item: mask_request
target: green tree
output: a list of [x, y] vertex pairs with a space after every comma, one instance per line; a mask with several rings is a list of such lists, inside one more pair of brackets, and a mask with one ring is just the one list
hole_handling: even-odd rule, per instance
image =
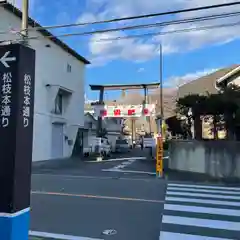
[[230, 84], [227, 88], [223, 89], [223, 90], [220, 94], [221, 100], [220, 104], [221, 104], [223, 111], [224, 119], [225, 123], [225, 127], [227, 131], [227, 139], [234, 139], [236, 125], [238, 124], [237, 120], [239, 119], [235, 118], [239, 113], [240, 103], [240, 87], [236, 85]]
[[[194, 122], [194, 131], [195, 139], [200, 140], [202, 139], [202, 130], [201, 115], [205, 114], [207, 106], [207, 96], [195, 94], [191, 94], [177, 100], [177, 112], [181, 115], [185, 116], [187, 120], [188, 130], [186, 131], [190, 131], [192, 124], [192, 119]], [[191, 109], [191, 115], [188, 114]]]
[[[218, 92], [217, 94], [211, 94], [207, 93], [206, 95], [191, 94], [179, 99], [177, 102], [177, 113], [178, 113], [184, 116], [188, 119], [188, 132], [191, 127], [191, 120], [194, 119], [194, 124], [195, 138], [199, 140], [202, 138], [202, 124], [200, 118], [201, 115], [213, 115], [213, 126], [214, 138], [217, 139], [218, 131], [220, 129], [223, 127], [221, 123], [223, 117], [224, 123], [224, 127], [227, 133], [227, 139], [234, 139], [235, 134], [236, 130], [236, 126], [240, 124], [240, 87], [232, 84]], [[192, 112], [192, 116], [189, 116], [188, 113], [191, 108]]]

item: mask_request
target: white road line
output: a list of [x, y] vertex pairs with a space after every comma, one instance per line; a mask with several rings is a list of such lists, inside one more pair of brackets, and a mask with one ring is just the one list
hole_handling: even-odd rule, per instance
[[201, 193], [199, 192], [206, 193], [216, 193], [225, 194], [240, 195], [240, 192], [238, 192], [231, 190], [227, 191], [225, 190], [209, 189], [203, 189], [195, 188], [197, 189], [191, 188], [192, 189], [188, 188], [184, 188], [172, 187], [168, 187], [168, 190], [173, 191], [177, 190], [177, 191], [181, 192], [179, 191], [186, 191], [197, 192]]
[[159, 240], [177, 240], [175, 239], [180, 240], [230, 240], [232, 239], [220, 238], [211, 237], [201, 236], [187, 234], [177, 233], [166, 232], [162, 231], [160, 235]]
[[204, 227], [215, 229], [230, 230], [235, 231], [239, 231], [240, 227], [240, 222], [233, 222], [225, 221], [213, 220], [205, 219], [191, 218], [187, 217], [173, 216], [163, 215], [162, 222], [162, 223], [173, 224], [179, 224], [187, 226]]
[[130, 159], [126, 161], [121, 163], [121, 164], [118, 165], [111, 168], [108, 169], [110, 170], [117, 170], [122, 169], [130, 165], [136, 161], [135, 159]]
[[200, 213], [213, 214], [229, 216], [239, 216], [240, 218], [240, 210], [232, 209], [222, 209], [206, 207], [192, 206], [188, 206], [173, 204], [164, 204], [164, 209], [167, 210], [176, 211], [189, 212]]
[[194, 198], [172, 197], [166, 197], [165, 200], [168, 201], [182, 202], [189, 203], [199, 203], [217, 205], [235, 206], [236, 206], [240, 207], [240, 201], [232, 202], [227, 201], [223, 200], [214, 200], [202, 199]]
[[145, 174], [156, 175], [156, 173], [154, 172], [137, 171], [132, 170], [128, 170], [114, 169], [103, 169], [100, 171], [109, 172], [114, 172], [129, 173], [134, 173]]
[[217, 186], [201, 185], [184, 184], [178, 184], [172, 183], [168, 183], [168, 186], [171, 187], [178, 187], [193, 188], [204, 188], [211, 189], [232, 190], [240, 191], [240, 187], [229, 187]]
[[168, 195], [185, 196], [201, 197], [206, 198], [224, 199], [240, 200], [240, 196], [233, 196], [219, 195], [218, 193], [218, 195], [202, 193], [203, 194], [199, 193], [195, 193], [183, 192], [177, 192], [167, 191], [166, 195], [167, 194]]
[[146, 160], [146, 157], [131, 157], [129, 158], [117, 158], [104, 160], [100, 161], [95, 160], [87, 161], [89, 160], [84, 161], [87, 163], [91, 163], [98, 162], [96, 163], [111, 162], [118, 161], [133, 160]]
[[38, 237], [43, 237], [56, 239], [61, 240], [103, 240], [105, 239], [94, 238], [82, 237], [78, 236], [74, 236], [61, 234], [49, 233], [45, 232], [29, 231], [29, 235], [31, 236]]
[[[43, 177], [41, 176], [54, 177], [58, 177], [62, 179], [62, 178], [75, 179], [92, 179], [96, 180], [97, 179], [101, 180], [114, 179], [113, 177], [109, 177], [95, 176], [86, 176], [68, 175], [52, 174], [46, 174], [42, 173], [44, 174], [31, 174], [34, 176], [39, 176]], [[118, 180], [125, 180], [142, 181], [151, 181], [151, 179], [132, 178], [128, 178], [120, 177], [122, 178], [118, 178]]]

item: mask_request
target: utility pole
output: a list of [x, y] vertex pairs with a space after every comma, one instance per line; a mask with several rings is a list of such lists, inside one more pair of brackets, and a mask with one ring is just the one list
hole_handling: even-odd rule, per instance
[[163, 70], [163, 58], [162, 45], [160, 42], [160, 69], [159, 73], [160, 81], [160, 114], [161, 118], [160, 123], [160, 132], [162, 136], [163, 130], [163, 120], [164, 116], [163, 99], [163, 78], [162, 74]]
[[29, 9], [29, 0], [22, 0], [22, 23], [21, 32], [23, 39], [23, 43], [24, 45], [28, 45], [28, 25]]

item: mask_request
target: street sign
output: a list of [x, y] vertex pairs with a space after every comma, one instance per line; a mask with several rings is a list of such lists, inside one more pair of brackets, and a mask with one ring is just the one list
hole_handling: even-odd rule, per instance
[[8, 52], [5, 52], [3, 56], [0, 58], [0, 62], [7, 68], [11, 67], [9, 65], [10, 62], [16, 61], [16, 57], [12, 56], [13, 57], [8, 56], [11, 54], [10, 51], [6, 51]]
[[0, 201], [0, 239], [7, 240], [11, 240], [28, 239], [30, 207], [30, 187], [31, 173], [32, 153], [33, 131], [34, 97], [35, 69], [35, 52], [34, 50], [19, 44], [9, 44], [11, 45], [0, 46], [0, 151], [1, 155], [0, 160], [0, 190], [1, 194]]
[[163, 175], [163, 143], [161, 135], [160, 137], [157, 137], [157, 144], [156, 159], [156, 172], [157, 176], [162, 177]]

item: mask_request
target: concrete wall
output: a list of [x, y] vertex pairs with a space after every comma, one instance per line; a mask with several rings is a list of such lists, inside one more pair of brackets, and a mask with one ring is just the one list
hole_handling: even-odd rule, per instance
[[170, 142], [170, 148], [169, 169], [174, 170], [205, 174], [212, 177], [217, 178], [240, 178], [240, 142], [228, 141], [221, 140], [217, 141], [201, 141], [175, 140]]
[[[64, 134], [67, 135], [69, 140], [75, 141], [78, 129], [79, 128], [84, 126], [84, 83], [85, 65], [51, 41], [43, 37], [39, 32], [31, 31], [29, 36], [37, 36], [42, 38], [35, 40], [29, 40], [29, 46], [36, 50], [35, 98], [34, 125], [33, 154], [33, 161], [51, 159], [52, 149], [52, 123], [57, 121], [64, 122]], [[66, 112], [61, 116], [56, 115], [51, 112], [51, 105], [52, 107], [59, 88], [60, 87], [68, 89], [72, 92], [70, 101]], [[0, 7], [0, 14], [1, 18], [0, 25], [0, 29], [4, 30], [15, 29], [20, 29], [21, 25], [21, 20], [13, 14]], [[64, 150], [63, 157], [67, 157], [71, 155], [74, 144], [69, 145], [67, 141], [64, 141]], [[13, 40], [17, 38], [16, 34], [9, 34], [0, 34], [0, 40]], [[45, 85], [57, 86], [54, 91], [50, 91]], [[67, 64], [71, 65], [71, 72], [67, 72]], [[51, 47], [45, 47], [48, 43]]]

